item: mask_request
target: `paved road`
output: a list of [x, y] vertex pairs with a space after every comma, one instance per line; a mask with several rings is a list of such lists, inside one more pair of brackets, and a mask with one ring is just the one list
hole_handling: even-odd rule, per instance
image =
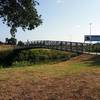
[[88, 54], [95, 55], [100, 55], [100, 53], [94, 52], [84, 52], [84, 54]]

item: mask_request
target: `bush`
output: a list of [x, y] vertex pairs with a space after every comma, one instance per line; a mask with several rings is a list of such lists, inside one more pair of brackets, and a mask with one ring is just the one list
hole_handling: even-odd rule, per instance
[[0, 52], [0, 65], [5, 66], [10, 66], [14, 64], [14, 65], [18, 63], [22, 64], [21, 63], [21, 62], [26, 64], [26, 62], [29, 66], [29, 64], [40, 63], [50, 62], [61, 61], [67, 60], [71, 58], [72, 57], [76, 56], [78, 54], [74, 53], [70, 53], [62, 51], [53, 50], [43, 49], [34, 49], [30, 50], [25, 50], [19, 51], [21, 50], [16, 50]]

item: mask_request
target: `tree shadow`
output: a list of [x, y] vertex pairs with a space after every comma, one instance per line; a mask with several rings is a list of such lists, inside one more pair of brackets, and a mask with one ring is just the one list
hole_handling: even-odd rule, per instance
[[100, 67], [100, 55], [93, 55], [93, 56], [87, 59], [82, 61], [83, 62], [85, 63], [83, 64], [88, 64], [89, 67]]
[[9, 51], [6, 51], [0, 52], [0, 64], [3, 68], [7, 68], [11, 66], [12, 66], [13, 63], [15, 59], [20, 51], [18, 50], [13, 50]]

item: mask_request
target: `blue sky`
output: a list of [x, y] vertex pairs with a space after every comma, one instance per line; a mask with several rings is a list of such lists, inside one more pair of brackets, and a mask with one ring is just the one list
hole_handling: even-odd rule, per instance
[[[37, 1], [41, 4], [37, 7], [39, 14], [43, 15], [42, 16], [43, 22], [43, 24], [34, 30], [30, 31], [27, 31], [27, 29], [24, 33], [21, 29], [22, 28], [18, 28], [18, 32], [16, 34], [16, 38], [19, 40], [25, 41], [28, 40], [56, 40], [73, 41], [78, 41], [83, 42], [84, 38], [83, 40], [84, 35], [90, 34], [89, 33], [89, 23], [92, 23], [92, 34], [100, 34], [100, 0], [39, 0]], [[6, 37], [10, 37], [9, 30], [9, 28], [0, 21], [0, 40], [4, 41]]]

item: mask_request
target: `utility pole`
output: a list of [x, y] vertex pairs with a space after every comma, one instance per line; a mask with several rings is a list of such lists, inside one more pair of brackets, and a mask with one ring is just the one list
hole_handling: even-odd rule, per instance
[[90, 27], [90, 53], [92, 49], [91, 47], [92, 41], [91, 38], [92, 40], [91, 33], [91, 27], [92, 23], [89, 23]]
[[90, 27], [90, 45], [92, 41], [91, 40], [91, 29], [92, 23], [89, 23]]

